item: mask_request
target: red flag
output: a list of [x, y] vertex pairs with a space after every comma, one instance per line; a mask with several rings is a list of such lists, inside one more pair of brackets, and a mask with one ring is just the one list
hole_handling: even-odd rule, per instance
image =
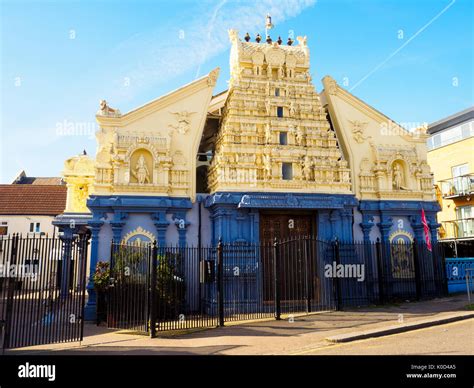
[[432, 250], [431, 241], [429, 229], [427, 221], [424, 210], [422, 207], [421, 214], [421, 220], [423, 225], [424, 231], [424, 235], [427, 248], [431, 253]]

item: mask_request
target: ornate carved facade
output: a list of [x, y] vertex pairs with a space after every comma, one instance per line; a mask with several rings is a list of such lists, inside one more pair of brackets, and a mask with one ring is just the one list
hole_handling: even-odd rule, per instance
[[86, 205], [86, 201], [91, 193], [94, 180], [94, 161], [86, 153], [69, 158], [65, 161], [62, 176], [66, 183], [68, 191], [65, 213], [88, 213], [89, 211]]
[[350, 169], [338, 145], [338, 140], [327, 119], [319, 97], [311, 81], [309, 70], [309, 51], [305, 38], [298, 37], [299, 46], [284, 46], [277, 44], [244, 42], [239, 39], [236, 31], [232, 30], [228, 33], [232, 42], [230, 87], [215, 147], [215, 155], [209, 173], [209, 185], [211, 192], [222, 191], [276, 191], [350, 193], [351, 185]]
[[433, 184], [432, 177], [429, 166], [425, 160], [421, 160], [417, 152], [416, 147], [402, 148], [396, 145], [377, 145], [370, 142], [374, 163], [366, 156], [361, 160], [359, 177], [360, 181], [360, 190], [363, 195], [371, 195], [388, 199], [406, 198], [410, 198], [414, 196], [427, 195], [431, 198], [433, 191]]
[[195, 155], [201, 137], [208, 106], [219, 70], [215, 69], [208, 75], [167, 95], [126, 114], [122, 115], [119, 110], [110, 108], [103, 99], [96, 117], [101, 127], [97, 134], [97, 153], [95, 167], [94, 193], [103, 195], [108, 194], [127, 194], [131, 193], [160, 196], [186, 196], [194, 198], [195, 192]]

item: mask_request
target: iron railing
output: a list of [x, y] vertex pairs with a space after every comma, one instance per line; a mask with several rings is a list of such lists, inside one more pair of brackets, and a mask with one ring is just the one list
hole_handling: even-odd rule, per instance
[[13, 348], [60, 342], [81, 341], [83, 334], [83, 313], [85, 298], [85, 288], [88, 241], [85, 237], [66, 238], [62, 237], [32, 236], [22, 237], [16, 234], [12, 236], [0, 236], [0, 262], [2, 270], [0, 280], [0, 321], [3, 327], [3, 348]]
[[447, 293], [442, 250], [436, 242], [431, 249], [426, 244], [402, 243], [320, 241], [312, 237], [300, 237], [271, 243], [253, 244], [220, 242], [217, 247], [174, 247], [112, 243], [112, 283], [109, 289], [108, 327], [124, 328], [148, 332], [153, 336], [159, 331], [222, 325], [226, 322], [273, 317], [279, 319], [284, 315], [333, 310], [351, 307], [441, 296]]

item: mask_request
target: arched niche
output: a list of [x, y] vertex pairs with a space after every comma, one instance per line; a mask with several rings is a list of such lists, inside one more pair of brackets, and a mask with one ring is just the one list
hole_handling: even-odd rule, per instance
[[400, 190], [408, 188], [408, 170], [407, 165], [405, 161], [401, 159], [396, 159], [391, 162], [390, 169], [390, 178], [391, 188], [395, 190]]
[[153, 157], [150, 151], [146, 149], [142, 148], [138, 148], [131, 154], [129, 166], [130, 170], [130, 183], [143, 184], [152, 184], [153, 182], [154, 168]]

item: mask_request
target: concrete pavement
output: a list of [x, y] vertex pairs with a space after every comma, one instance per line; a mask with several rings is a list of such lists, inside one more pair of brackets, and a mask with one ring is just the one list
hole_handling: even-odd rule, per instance
[[[332, 345], [326, 338], [354, 333], [382, 330], [395, 326], [407, 326], [429, 320], [434, 322], [452, 318], [474, 316], [474, 311], [466, 311], [467, 300], [465, 294], [452, 297], [412, 303], [379, 307], [364, 308], [334, 312], [327, 312], [288, 318], [280, 321], [270, 320], [182, 333], [161, 333], [159, 337], [154, 339], [144, 336], [111, 330], [93, 325], [87, 324], [85, 330], [85, 337], [83, 343], [53, 344], [12, 350], [8, 350], [6, 354], [156, 354], [164, 355], [185, 354], [253, 355], [274, 354], [293, 354]], [[473, 337], [471, 332], [464, 335]]]
[[300, 355], [474, 355], [474, 319], [469, 319], [452, 323], [415, 330], [389, 336], [373, 338], [346, 343], [339, 343], [317, 348], [309, 349], [294, 353]]

